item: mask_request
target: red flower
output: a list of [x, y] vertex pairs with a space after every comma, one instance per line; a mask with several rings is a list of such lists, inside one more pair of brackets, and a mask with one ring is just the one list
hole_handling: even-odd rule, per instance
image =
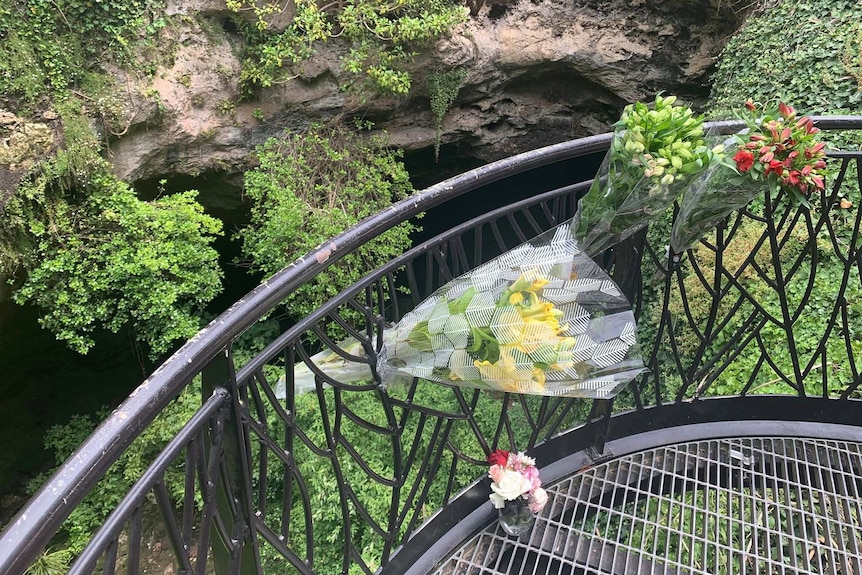
[[771, 160], [768, 165], [764, 171], [764, 174], [767, 175], [771, 172], [775, 173], [777, 176], [781, 176], [784, 170], [784, 164], [779, 160]]
[[504, 450], [497, 449], [489, 454], [487, 457], [487, 462], [491, 465], [497, 465], [506, 466], [508, 462], [509, 452]]
[[822, 151], [825, 146], [825, 142], [820, 141], [816, 144], [810, 148], [805, 148], [805, 155], [806, 159], [810, 159]]
[[741, 149], [734, 155], [733, 159], [737, 165], [737, 169], [741, 172], [748, 172], [751, 168], [755, 159], [753, 155], [749, 150]]
[[809, 116], [804, 116], [799, 120], [797, 121], [796, 126], [804, 130], [808, 133], [810, 133], [810, 131], [813, 127], [813, 121]]
[[745, 102], [745, 106], [748, 110], [752, 111], [756, 111], [756, 107], [754, 103], [751, 99], [749, 99]]
[[790, 171], [786, 179], [789, 184], [794, 186], [798, 184], [800, 180], [800, 175], [801, 175], [799, 171], [794, 170]]
[[782, 102], [779, 102], [779, 111], [781, 115], [785, 118], [790, 118], [796, 114], [795, 109], [791, 106], [789, 106]]

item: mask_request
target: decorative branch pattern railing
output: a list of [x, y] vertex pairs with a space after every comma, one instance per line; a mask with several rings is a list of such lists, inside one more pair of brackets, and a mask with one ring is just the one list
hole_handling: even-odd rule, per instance
[[[604, 263], [635, 304], [649, 370], [613, 402], [516, 396], [444, 387], [417, 379], [402, 387], [383, 389], [378, 376], [367, 382], [344, 384], [317, 370], [308, 358], [325, 347], [375, 368], [383, 330], [445, 282], [573, 216], [577, 199], [590, 182], [574, 182], [460, 222], [381, 266], [306, 317], [290, 325], [246, 362], [234, 360], [234, 342], [245, 330], [270, 316], [294, 290], [367, 240], [401, 222], [498, 181], [603, 150], [610, 136], [599, 136], [545, 148], [486, 166], [435, 186], [366, 221], [279, 273], [241, 300], [177, 352], [108, 418], [5, 529], [0, 540], [0, 573], [22, 574], [117, 457], [178, 394], [200, 383], [205, 399], [200, 410], [163, 450], [73, 565], [71, 573], [141, 571], [154, 553], [184, 572], [300, 573], [304, 574], [398, 572], [399, 547], [421, 546], [440, 532], [419, 528], [439, 508], [450, 510], [450, 523], [482, 503], [459, 492], [484, 473], [484, 455], [496, 446], [530, 449], [573, 429], [567, 440], [601, 450], [615, 413], [631, 410], [649, 415], [667, 405], [704, 405], [707, 397], [732, 394], [735, 407], [743, 397], [763, 393], [849, 402], [862, 384], [862, 251], [860, 233], [861, 152], [833, 152], [834, 180], [808, 211], [767, 195], [749, 205], [677, 262], [665, 256], [669, 222], [659, 223], [607, 254]], [[316, 375], [314, 389], [305, 394], [295, 391], [293, 364], [303, 361]], [[817, 118], [821, 129], [862, 129], [862, 118]], [[362, 343], [362, 355], [341, 351], [336, 342], [349, 337]], [[730, 419], [724, 403], [713, 402], [715, 420]], [[160, 553], [146, 547], [155, 539], [168, 543]], [[610, 432], [636, 433], [636, 426]]]

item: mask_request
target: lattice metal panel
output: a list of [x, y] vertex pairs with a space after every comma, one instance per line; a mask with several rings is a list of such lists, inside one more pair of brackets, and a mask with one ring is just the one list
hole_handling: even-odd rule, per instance
[[521, 574], [526, 575], [598, 573], [605, 574], [806, 574], [811, 573], [862, 574], [860, 551], [862, 547], [862, 444], [835, 441], [773, 437], [698, 441], [639, 452], [584, 470], [548, 488], [551, 499], [528, 537], [517, 539], [507, 536], [494, 524], [467, 542], [436, 570], [437, 575]]

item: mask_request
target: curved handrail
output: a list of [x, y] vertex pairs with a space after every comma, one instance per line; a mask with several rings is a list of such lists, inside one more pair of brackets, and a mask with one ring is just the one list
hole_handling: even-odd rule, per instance
[[[343, 256], [382, 232], [444, 202], [496, 181], [536, 168], [607, 149], [611, 135], [603, 134], [546, 147], [492, 163], [437, 184], [370, 217], [302, 257], [273, 276], [239, 300], [183, 346], [131, 394], [78, 449], [10, 523], [0, 538], [0, 573], [22, 573], [86, 493], [85, 486], [93, 485], [131, 442], [179, 392], [219, 354], [225, 352], [233, 340], [292, 292]], [[823, 129], [862, 129], [862, 116], [815, 117], [816, 124]], [[719, 122], [712, 124], [722, 133], [734, 132], [743, 125], [739, 122]]]

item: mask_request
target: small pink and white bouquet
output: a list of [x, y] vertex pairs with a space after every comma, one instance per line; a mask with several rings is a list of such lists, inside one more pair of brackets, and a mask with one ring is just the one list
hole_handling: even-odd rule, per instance
[[492, 480], [491, 486], [492, 492], [489, 497], [495, 508], [502, 509], [508, 501], [513, 501], [520, 498], [527, 503], [531, 512], [536, 515], [543, 509], [548, 500], [548, 494], [541, 486], [541, 482], [535, 460], [527, 456], [523, 452], [513, 453], [508, 451], [497, 449], [488, 456], [487, 460], [490, 465], [489, 475]]

